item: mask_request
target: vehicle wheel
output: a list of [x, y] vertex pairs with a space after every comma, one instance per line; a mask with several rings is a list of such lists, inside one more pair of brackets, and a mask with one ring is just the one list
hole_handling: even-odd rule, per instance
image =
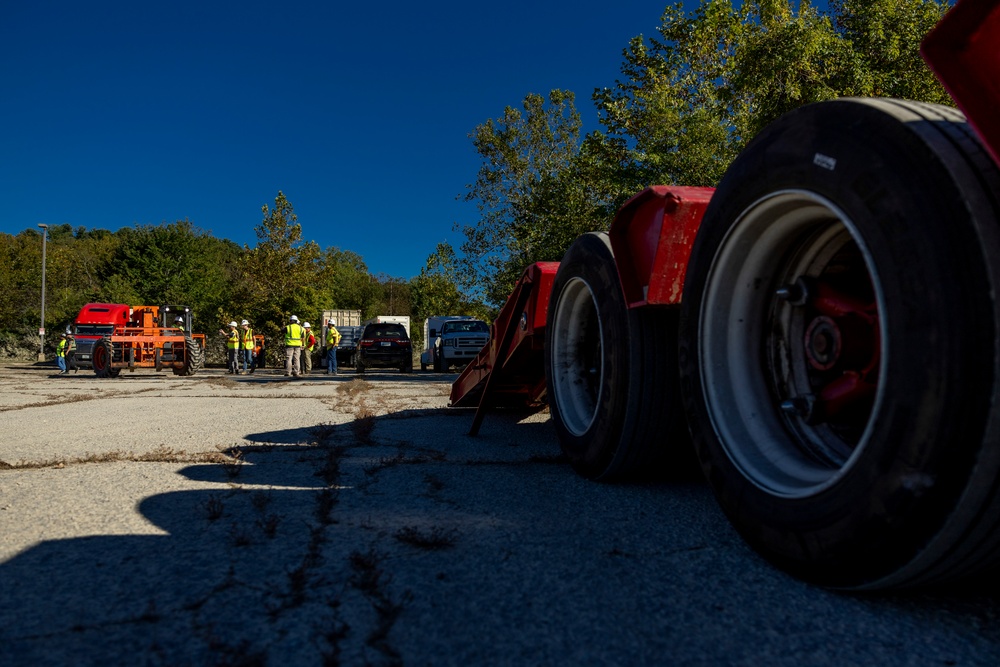
[[446, 371], [446, 365], [443, 356], [443, 354], [436, 350], [434, 354], [434, 370], [437, 372], [442, 373]]
[[173, 368], [174, 375], [185, 376], [190, 376], [194, 375], [204, 367], [204, 352], [199, 343], [194, 339], [190, 333], [185, 333], [185, 358], [183, 368]]
[[406, 373], [413, 373], [413, 363], [411, 359], [404, 361], [404, 362], [401, 368], [401, 372]]
[[366, 369], [365, 363], [359, 357], [356, 362], [356, 373], [364, 373]]
[[94, 342], [92, 353], [92, 367], [96, 376], [100, 378], [115, 377], [119, 374], [120, 369], [111, 369], [111, 363], [114, 357], [113, 352], [113, 346], [108, 336]]
[[1000, 176], [956, 110], [933, 105], [883, 100], [842, 100], [799, 108], [767, 127], [733, 163], [711, 201], [692, 250], [682, 302], [680, 353], [685, 406], [701, 465], [727, 515], [746, 540], [770, 560], [798, 576], [827, 586], [859, 590], [920, 585], [955, 578], [986, 568], [1000, 558], [1000, 427], [997, 408], [998, 314], [993, 295], [1000, 289], [1000, 227], [998, 223]]
[[680, 405], [676, 356], [676, 309], [654, 308], [627, 309], [608, 236], [604, 233], [588, 233], [576, 239], [563, 258], [553, 284], [547, 318], [545, 356], [545, 370], [550, 409], [560, 444], [576, 471], [589, 479], [610, 480], [652, 470], [674, 449], [689, 451]]
[[427, 364], [423, 363], [421, 363], [421, 371], [426, 371], [427, 369]]

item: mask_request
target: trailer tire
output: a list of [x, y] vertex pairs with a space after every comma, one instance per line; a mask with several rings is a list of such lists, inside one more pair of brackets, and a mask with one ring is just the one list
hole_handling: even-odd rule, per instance
[[545, 369], [550, 410], [562, 450], [580, 475], [593, 480], [609, 481], [661, 470], [671, 451], [689, 451], [680, 405], [676, 356], [676, 309], [658, 308], [627, 309], [607, 233], [590, 233], [580, 236], [564, 255], [553, 283], [546, 323]]
[[687, 268], [680, 327], [680, 359], [685, 408], [701, 466], [726, 514], [747, 541], [772, 562], [803, 579], [834, 588], [865, 590], [934, 584], [981, 572], [1000, 561], [1000, 421], [998, 411], [1000, 324], [995, 296], [1000, 290], [1000, 174], [957, 111], [946, 107], [889, 100], [847, 99], [801, 107], [778, 120], [757, 136], [727, 171], [704, 216]]

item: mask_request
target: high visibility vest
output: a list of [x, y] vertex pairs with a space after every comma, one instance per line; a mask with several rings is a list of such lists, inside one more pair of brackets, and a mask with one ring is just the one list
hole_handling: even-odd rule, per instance
[[65, 357], [65, 349], [67, 345], [66, 339], [61, 339], [57, 347], [57, 357]]
[[243, 349], [252, 350], [254, 347], [253, 330], [248, 326], [245, 331], [242, 332], [242, 345]]
[[303, 337], [304, 329], [298, 323], [292, 323], [285, 327], [285, 347], [301, 347], [303, 344]]
[[338, 346], [341, 339], [341, 336], [336, 328], [332, 326], [330, 326], [327, 333], [327, 346], [332, 347]]
[[75, 339], [72, 335], [67, 335], [66, 340], [65, 354], [67, 355], [72, 352], [76, 353], [75, 352]]
[[239, 334], [237, 330], [233, 329], [228, 333], [227, 346], [228, 349], [237, 349], [239, 346]]
[[[315, 337], [311, 335], [311, 331], [307, 332], [304, 332], [303, 336], [304, 340], [304, 344], [307, 351], [313, 351], [315, 344]], [[312, 337], [312, 341], [310, 344], [310, 337]]]

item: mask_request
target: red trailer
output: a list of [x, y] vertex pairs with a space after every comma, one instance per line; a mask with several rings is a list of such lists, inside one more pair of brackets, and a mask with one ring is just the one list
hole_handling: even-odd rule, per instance
[[478, 405], [473, 433], [488, 407], [547, 400], [561, 447], [579, 474], [600, 481], [628, 476], [691, 446], [724, 512], [747, 541], [771, 562], [804, 579], [834, 588], [865, 590], [925, 585], [983, 573], [1000, 562], [1000, 119], [1000, 0], [962, 0], [924, 41], [923, 54], [961, 109], [890, 99], [843, 99], [801, 107], [762, 130], [734, 162], [716, 189], [653, 186], [624, 205], [608, 232], [578, 237], [560, 263], [530, 266], [494, 326], [492, 342], [452, 386], [452, 405]]

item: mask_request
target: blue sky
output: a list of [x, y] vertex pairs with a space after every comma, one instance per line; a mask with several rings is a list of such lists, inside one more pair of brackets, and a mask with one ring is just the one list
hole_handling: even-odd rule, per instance
[[438, 242], [449, 241], [457, 248], [463, 239], [453, 226], [475, 223], [475, 204], [459, 201], [481, 164], [468, 136], [476, 125], [519, 103], [527, 93], [560, 88], [574, 91], [587, 130], [598, 128], [590, 96], [593, 88], [614, 85], [628, 40], [637, 34], [653, 35], [667, 0], [470, 2], [466, 0], [422, 3], [264, 2], [39, 2], [5, 2], [0, 32], [0, 231], [14, 234], [42, 223], [107, 229], [186, 220], [216, 236], [253, 246], [263, 204], [272, 205], [279, 189], [291, 200], [307, 239], [361, 254], [371, 272], [406, 278], [416, 275]]

